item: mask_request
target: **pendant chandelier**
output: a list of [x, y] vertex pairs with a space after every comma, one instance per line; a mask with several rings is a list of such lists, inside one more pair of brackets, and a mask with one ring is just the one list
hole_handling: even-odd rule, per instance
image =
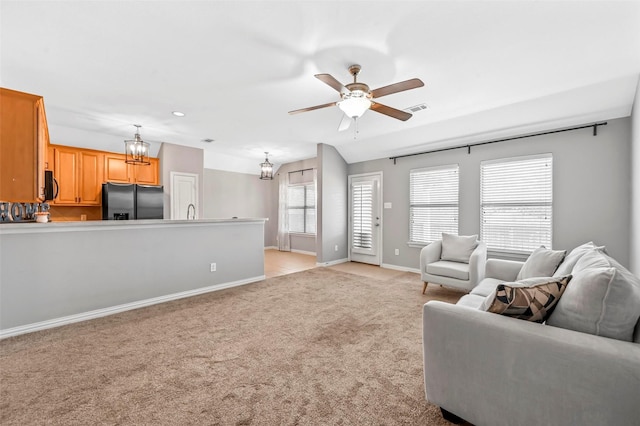
[[125, 162], [129, 164], [140, 165], [150, 165], [149, 156], [149, 144], [143, 141], [140, 136], [139, 129], [142, 125], [134, 124], [136, 128], [136, 132], [133, 140], [125, 140], [125, 156], [126, 154]]
[[265, 162], [261, 163], [260, 162], [261, 170], [260, 179], [265, 180], [272, 180], [273, 178], [273, 164], [269, 162], [268, 157], [268, 152], [265, 152]]

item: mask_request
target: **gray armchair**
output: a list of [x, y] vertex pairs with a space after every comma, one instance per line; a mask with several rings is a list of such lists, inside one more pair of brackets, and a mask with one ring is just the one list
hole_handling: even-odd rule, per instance
[[469, 257], [468, 263], [460, 261], [442, 260], [442, 240], [437, 240], [424, 247], [421, 251], [420, 258], [420, 265], [421, 277], [424, 283], [423, 290], [423, 295], [427, 287], [428, 283], [438, 284], [467, 291], [471, 290], [484, 278], [487, 255], [487, 250], [486, 243], [479, 241]]

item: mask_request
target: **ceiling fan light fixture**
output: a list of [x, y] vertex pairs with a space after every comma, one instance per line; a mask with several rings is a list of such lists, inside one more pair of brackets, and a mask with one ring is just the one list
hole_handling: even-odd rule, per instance
[[354, 118], [360, 118], [371, 106], [371, 101], [365, 92], [354, 91], [349, 94], [344, 95], [343, 99], [337, 103], [338, 107], [349, 117]]
[[125, 140], [125, 163], [136, 165], [150, 165], [149, 156], [149, 150], [150, 144], [142, 140], [139, 131], [141, 125], [135, 124], [136, 132], [133, 140]]
[[260, 179], [263, 180], [272, 180], [273, 178], [273, 164], [269, 162], [268, 157], [268, 152], [265, 152], [265, 161], [262, 163], [260, 163], [261, 169]]

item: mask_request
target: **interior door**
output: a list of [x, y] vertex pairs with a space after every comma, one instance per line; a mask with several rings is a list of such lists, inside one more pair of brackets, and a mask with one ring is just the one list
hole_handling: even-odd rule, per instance
[[373, 174], [349, 176], [349, 228], [350, 260], [377, 265], [381, 264], [381, 244], [382, 228], [381, 205], [381, 189], [382, 173], [378, 172]]
[[194, 174], [177, 172], [171, 172], [171, 196], [170, 200], [171, 210], [171, 219], [178, 220], [195, 219], [198, 211], [198, 175]]

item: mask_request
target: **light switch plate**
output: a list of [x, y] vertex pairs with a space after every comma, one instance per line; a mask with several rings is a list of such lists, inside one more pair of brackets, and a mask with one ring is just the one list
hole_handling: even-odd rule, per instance
[[384, 209], [391, 209], [392, 207], [392, 203], [390, 202], [385, 202], [384, 205]]

